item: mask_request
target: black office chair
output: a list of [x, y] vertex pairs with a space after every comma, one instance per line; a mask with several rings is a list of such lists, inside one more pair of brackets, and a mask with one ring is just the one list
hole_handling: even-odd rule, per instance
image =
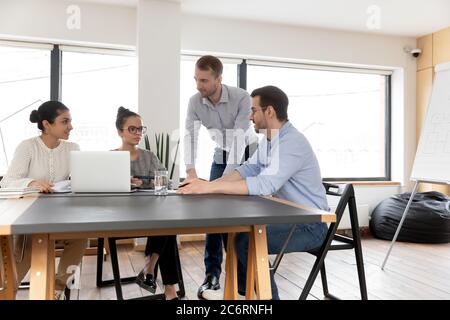
[[[360, 291], [362, 300], [368, 300], [361, 243], [355, 198], [354, 189], [352, 184], [337, 185], [335, 184], [323, 183], [326, 190], [327, 195], [339, 196], [340, 200], [336, 209], [336, 222], [330, 224], [326, 237], [321, 247], [308, 252], [316, 256], [316, 260], [299, 298], [299, 300], [306, 300], [320, 270], [324, 295], [327, 299], [340, 299], [329, 293], [325, 265], [325, 259], [329, 250], [343, 250], [354, 249], [355, 252]], [[336, 234], [336, 232], [347, 205], [349, 209], [352, 233], [353, 238], [343, 236]], [[295, 225], [293, 225], [280, 252], [276, 257], [270, 268], [275, 274], [290, 240], [295, 229]]]
[[[136, 276], [121, 278], [120, 273], [117, 252], [117, 248], [116, 241], [122, 239], [130, 239], [128, 238], [108, 238], [111, 262], [113, 274], [113, 279], [103, 280], [103, 258], [104, 238], [98, 238], [98, 242], [97, 246], [98, 250], [97, 261], [97, 274], [96, 281], [97, 287], [103, 287], [111, 285], [115, 285], [117, 300], [124, 300], [122, 290], [121, 284], [126, 283], [134, 283], [136, 279]], [[177, 244], [175, 241], [176, 264], [179, 281], [178, 285], [179, 289], [177, 293], [179, 297], [185, 297], [185, 291], [178, 248]], [[165, 294], [155, 294], [136, 298], [129, 300], [147, 300], [162, 299]], [[154, 272], [155, 278], [157, 278], [158, 264], [157, 262]]]

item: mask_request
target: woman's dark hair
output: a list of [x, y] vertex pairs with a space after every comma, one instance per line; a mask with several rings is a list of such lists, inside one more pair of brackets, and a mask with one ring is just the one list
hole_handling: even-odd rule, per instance
[[43, 121], [45, 120], [52, 124], [54, 123], [55, 118], [64, 112], [69, 110], [64, 104], [58, 101], [47, 101], [39, 106], [38, 110], [33, 110], [30, 114], [29, 120], [33, 123], [37, 123], [39, 130], [44, 131]]
[[138, 114], [128, 109], [121, 106], [118, 109], [116, 121], [116, 127], [118, 130], [122, 130], [123, 128], [123, 126], [127, 119], [132, 116], [139, 117], [140, 117]]
[[251, 97], [260, 96], [260, 106], [264, 109], [271, 105], [275, 111], [277, 119], [280, 121], [284, 121], [288, 119], [287, 111], [289, 102], [289, 100], [287, 96], [282, 90], [277, 87], [273, 86], [264, 86], [266, 87], [257, 88], [251, 93]]

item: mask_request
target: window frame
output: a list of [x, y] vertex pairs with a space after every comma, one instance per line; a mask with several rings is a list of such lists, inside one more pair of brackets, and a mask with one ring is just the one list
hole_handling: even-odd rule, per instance
[[[384, 166], [384, 176], [376, 177], [321, 177], [325, 181], [335, 182], [364, 181], [371, 181], [378, 182], [391, 181], [392, 177], [391, 172], [391, 143], [392, 139], [391, 106], [392, 98], [391, 100], [392, 75], [393, 71], [389, 69], [359, 68], [349, 66], [335, 65], [298, 63], [286, 61], [279, 61], [244, 59], [242, 68], [244, 69], [245, 80], [239, 78], [238, 82], [239, 84], [243, 83], [245, 87], [240, 87], [246, 90], [247, 84], [247, 65], [290, 68], [297, 69], [315, 70], [341, 72], [352, 73], [377, 74], [385, 77], [385, 130], [385, 136], [384, 147], [385, 151]], [[241, 70], [239, 64], [237, 69]], [[238, 77], [240, 75], [239, 70], [238, 72]]]

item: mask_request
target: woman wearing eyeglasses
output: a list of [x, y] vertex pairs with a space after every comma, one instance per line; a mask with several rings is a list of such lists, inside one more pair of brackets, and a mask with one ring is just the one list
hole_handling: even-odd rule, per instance
[[[30, 115], [30, 122], [36, 123], [41, 132], [39, 136], [22, 141], [17, 147], [12, 161], [6, 174], [0, 182], [0, 187], [34, 187], [45, 193], [51, 193], [55, 182], [67, 180], [70, 174], [70, 151], [79, 150], [79, 145], [67, 141], [73, 128], [71, 123], [72, 119], [68, 108], [59, 101], [46, 101], [37, 110], [33, 110]], [[64, 244], [64, 250], [59, 263], [55, 281], [55, 299], [64, 299], [64, 290], [69, 279], [73, 274], [73, 267], [80, 265], [88, 240], [82, 239], [80, 240], [65, 240], [57, 241]], [[14, 253], [16, 260], [18, 285], [24, 278], [31, 266], [31, 237], [20, 235], [14, 237]]]
[[[157, 261], [158, 262], [161, 273], [165, 296], [166, 300], [178, 300], [175, 286], [179, 281], [178, 273], [176, 267], [176, 254], [175, 250], [176, 242], [176, 236], [152, 236], [147, 238], [147, 242], [145, 251], [146, 261], [146, 265], [137, 277], [136, 281], [139, 286], [153, 293], [156, 291], [156, 280], [154, 276], [154, 272]], [[123, 107], [119, 107], [117, 115], [116, 126], [118, 133], [122, 140], [122, 146], [116, 150], [130, 151], [131, 167], [131, 176], [150, 176], [156, 170], [165, 169], [153, 152], [137, 147], [140, 141], [147, 128], [143, 126], [141, 117], [138, 114]], [[142, 187], [143, 181], [137, 178], [133, 178], [132, 183]]]

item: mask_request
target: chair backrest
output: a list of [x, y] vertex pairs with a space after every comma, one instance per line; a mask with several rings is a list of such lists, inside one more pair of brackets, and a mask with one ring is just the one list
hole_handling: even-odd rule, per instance
[[352, 184], [333, 184], [324, 182], [323, 184], [325, 188], [327, 196], [328, 195], [340, 197], [338, 204], [335, 211], [336, 216], [336, 220], [335, 225], [339, 225], [341, 219], [344, 213], [346, 207], [349, 206], [349, 210], [354, 209], [352, 206], [352, 199], [354, 199], [354, 189]]
[[[352, 238], [339, 235], [336, 233], [340, 222], [347, 206], [349, 211], [351, 223], [352, 233], [358, 232], [357, 212], [355, 198], [354, 189], [352, 184], [333, 184], [324, 182], [323, 184], [326, 190], [327, 195], [336, 196], [341, 197], [335, 210], [336, 218], [336, 222], [330, 224], [328, 230], [327, 235], [323, 244], [321, 247], [311, 251], [312, 254], [317, 254], [326, 248], [329, 250], [333, 250], [350, 249], [354, 248], [354, 242]], [[331, 242], [335, 241], [335, 243]]]

